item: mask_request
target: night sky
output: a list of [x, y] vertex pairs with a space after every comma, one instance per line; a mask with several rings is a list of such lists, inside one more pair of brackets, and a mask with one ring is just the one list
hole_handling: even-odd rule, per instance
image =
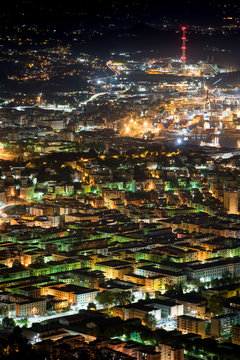
[[51, 22], [64, 24], [70, 21], [85, 21], [90, 24], [97, 24], [107, 18], [110, 20], [121, 20], [128, 19], [132, 21], [152, 21], [161, 22], [162, 17], [166, 17], [175, 21], [204, 24], [208, 23], [213, 24], [220, 22], [223, 16], [238, 16], [240, 7], [237, 0], [226, 1], [220, 0], [214, 0], [210, 1], [202, 0], [175, 1], [171, 0], [167, 1], [147, 0], [149, 1], [135, 0], [131, 1], [127, 0], [94, 0], [82, 0], [78, 1], [70, 0], [62, 2], [48, 1], [23, 0], [21, 1], [2, 2], [0, 11], [2, 23], [26, 22], [29, 23], [47, 23]]

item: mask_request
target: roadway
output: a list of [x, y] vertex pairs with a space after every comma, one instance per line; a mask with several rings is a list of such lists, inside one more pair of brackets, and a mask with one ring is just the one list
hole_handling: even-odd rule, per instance
[[88, 80], [89, 83], [95, 82], [99, 83], [99, 84], [107, 79], [115, 78], [120, 76], [120, 72], [111, 66], [111, 61], [108, 61], [110, 62], [106, 62], [108, 63], [106, 64], [109, 69], [114, 72], [114, 75], [108, 76], [105, 77], [92, 79]]
[[[68, 311], [64, 312], [57, 312], [53, 314], [39, 315], [31, 316], [27, 317], [29, 322], [28, 327], [31, 327], [33, 323], [41, 323], [41, 322], [59, 318], [68, 316], [78, 314], [80, 309], [82, 310], [86, 310], [88, 306], [88, 304], [84, 303], [77, 305], [71, 307], [73, 308]], [[133, 293], [135, 297], [134, 303], [135, 302], [141, 299], [145, 299], [146, 293], [143, 291], [138, 291]], [[25, 325], [21, 323], [21, 322], [20, 318], [14, 318], [14, 319], [20, 327]], [[105, 308], [101, 305], [98, 305], [95, 301], [95, 303], [97, 310], [101, 310]], [[150, 297], [153, 297], [153, 294], [150, 294]], [[19, 320], [19, 325], [18, 323]]]
[[[71, 310], [65, 312], [61, 312], [50, 315], [38, 315], [30, 317], [28, 317], [28, 321], [29, 321], [28, 327], [31, 327], [33, 323], [40, 323], [44, 321], [54, 319], [61, 318], [61, 317], [73, 315], [78, 314], [79, 310], [80, 309], [76, 310], [71, 309]], [[16, 319], [13, 319], [17, 321], [18, 321], [17, 317]], [[22, 327], [24, 325], [23, 323]]]

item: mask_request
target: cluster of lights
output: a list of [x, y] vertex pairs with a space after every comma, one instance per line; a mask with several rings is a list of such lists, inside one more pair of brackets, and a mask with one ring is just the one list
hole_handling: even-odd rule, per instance
[[128, 134], [129, 136], [130, 132], [133, 136], [139, 134], [137, 135], [142, 134], [142, 135], [147, 131], [151, 131], [153, 130], [152, 125], [147, 121], [145, 121], [142, 123], [139, 122], [143, 119], [133, 120], [132, 117], [128, 123], [124, 125], [123, 132], [123, 134]]
[[182, 48], [182, 54], [181, 58], [183, 67], [185, 66], [186, 58], [186, 39], [187, 41], [186, 36], [186, 26], [182, 26], [182, 45], [181, 50]]

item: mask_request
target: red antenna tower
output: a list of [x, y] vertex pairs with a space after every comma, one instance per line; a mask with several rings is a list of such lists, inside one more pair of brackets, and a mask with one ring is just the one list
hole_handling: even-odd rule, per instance
[[182, 62], [182, 67], [184, 68], [186, 64], [186, 39], [187, 41], [186, 34], [186, 26], [182, 26], [182, 45], [181, 50], [182, 48], [182, 54], [181, 58]]

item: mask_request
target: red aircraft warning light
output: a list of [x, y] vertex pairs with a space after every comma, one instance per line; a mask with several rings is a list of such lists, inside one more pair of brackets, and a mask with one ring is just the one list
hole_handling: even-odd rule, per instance
[[182, 62], [182, 67], [184, 68], [186, 64], [186, 48], [187, 50], [186, 43], [186, 39], [187, 41], [186, 34], [186, 26], [183, 26], [181, 27], [182, 31], [182, 48], [181, 46], [182, 54], [181, 58]]

